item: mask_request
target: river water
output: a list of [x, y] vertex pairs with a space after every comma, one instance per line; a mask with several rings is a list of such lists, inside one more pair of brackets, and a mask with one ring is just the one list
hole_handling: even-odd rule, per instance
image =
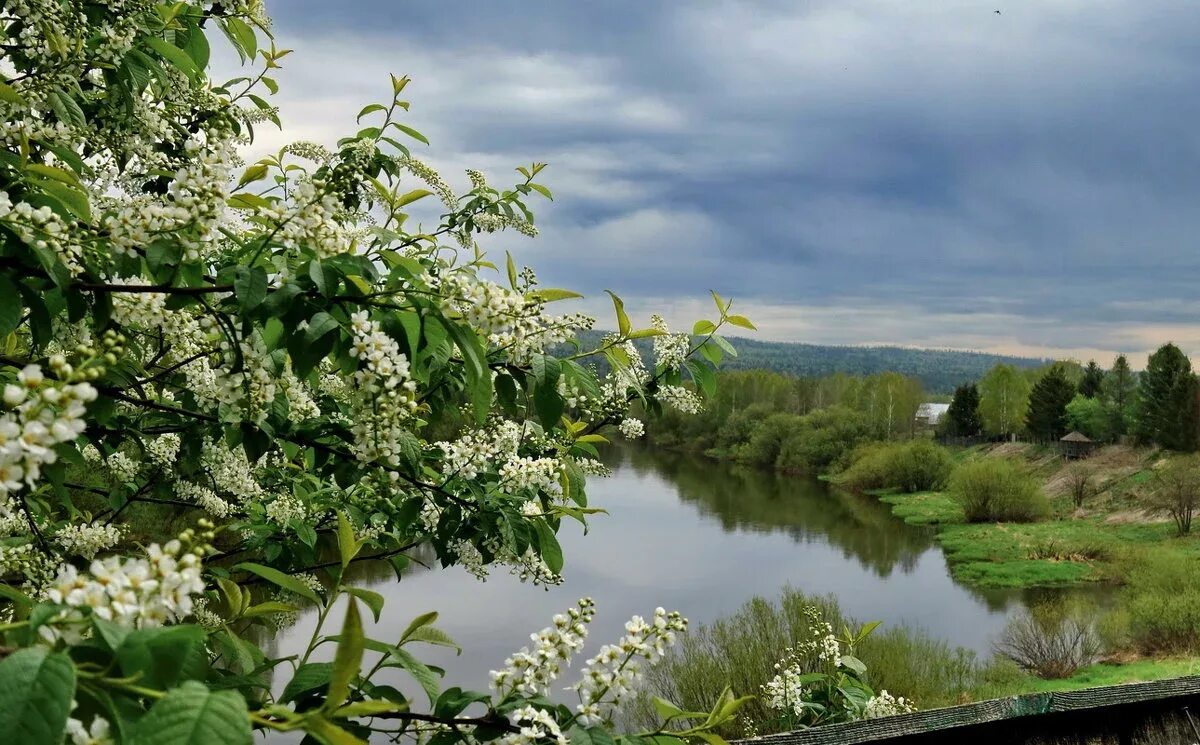
[[[483, 583], [460, 569], [414, 569], [398, 582], [389, 567], [366, 568], [358, 582], [387, 596], [382, 622], [367, 629], [369, 637], [395, 642], [413, 616], [433, 609], [442, 613], [437, 624], [467, 650], [460, 656], [441, 648], [414, 649], [422, 660], [446, 669], [444, 684], [486, 690], [488, 671], [501, 666], [505, 657], [528, 642], [528, 635], [548, 624], [550, 617], [586, 595], [597, 601], [597, 616], [585, 654], [619, 637], [622, 624], [632, 614], [650, 615], [656, 606], [679, 610], [696, 625], [730, 613], [755, 595], [773, 598], [788, 584], [807, 594], [834, 594], [844, 609], [859, 620], [919, 626], [938, 637], [985, 654], [1008, 616], [1029, 599], [1020, 591], [978, 591], [955, 583], [930, 529], [905, 525], [877, 500], [832, 489], [823, 482], [723, 464], [673, 453], [618, 447], [608, 459], [614, 475], [589, 480], [589, 504], [611, 512], [593, 517], [586, 536], [578, 523], [566, 520], [560, 538], [566, 558], [565, 584], [547, 590], [524, 584], [501, 570]], [[316, 621], [311, 610], [272, 643], [280, 655], [302, 654]], [[326, 631], [337, 633], [337, 620]]]

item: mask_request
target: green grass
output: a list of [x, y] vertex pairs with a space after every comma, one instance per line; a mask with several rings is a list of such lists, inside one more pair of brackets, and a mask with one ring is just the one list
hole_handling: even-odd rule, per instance
[[1022, 694], [1067, 691], [1137, 682], [1145, 682], [1200, 674], [1200, 658], [1148, 658], [1121, 664], [1103, 662], [1080, 669], [1072, 677], [1056, 680], [1045, 680], [1028, 675], [1000, 683], [982, 686], [973, 693], [979, 700]]
[[964, 517], [961, 508], [949, 495], [943, 492], [919, 492], [911, 494], [884, 494], [880, 496], [881, 501], [892, 505], [892, 512], [907, 523], [917, 525], [933, 525], [964, 522]]
[[1058, 519], [1032, 523], [966, 523], [961, 508], [946, 492], [925, 492], [910, 494], [874, 492], [881, 501], [890, 505], [893, 513], [908, 524], [937, 526], [940, 541], [955, 579], [974, 586], [993, 588], [1019, 588], [1043, 586], [1059, 586], [1102, 581], [1120, 581], [1123, 567], [1134, 554], [1152, 548], [1166, 549], [1184, 559], [1200, 558], [1200, 536], [1178, 538], [1170, 523], [1107, 523], [1100, 517]]

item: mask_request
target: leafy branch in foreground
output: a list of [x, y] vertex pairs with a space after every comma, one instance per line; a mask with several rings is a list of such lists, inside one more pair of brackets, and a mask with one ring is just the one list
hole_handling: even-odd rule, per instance
[[[273, 74], [292, 51], [276, 47], [260, 1], [22, 0], [0, 8], [0, 116], [0, 630], [0, 729], [22, 742], [241, 743], [257, 730], [302, 731], [313, 741], [335, 744], [406, 738], [432, 742], [609, 742], [613, 707], [685, 625], [676, 614], [632, 620], [619, 644], [601, 649], [579, 682], [574, 710], [548, 699], [549, 659], [515, 656], [491, 694], [441, 688], [440, 671], [419, 661], [411, 646], [453, 643], [422, 615], [397, 640], [368, 637], [364, 609], [379, 622], [383, 596], [345, 581], [352, 562], [387, 560], [400, 572], [416, 549], [482, 576], [500, 566], [537, 585], [562, 583], [565, 558], [556, 536], [564, 519], [587, 521], [586, 477], [606, 472], [595, 457], [611, 433], [641, 435], [629, 405], [697, 411], [715, 387], [715, 366], [732, 350], [720, 330], [754, 325], [715, 292], [716, 317], [674, 334], [660, 317], [640, 330], [613, 294], [616, 329], [594, 346], [551, 355], [596, 321], [550, 308], [579, 294], [542, 285], [510, 256], [498, 267], [476, 241], [502, 229], [537, 235], [530, 199], [551, 198], [540, 162], [521, 167], [507, 188], [469, 170], [469, 188], [458, 192], [410, 149], [428, 140], [408, 122], [407, 78], [392, 76], [388, 97], [358, 112], [358, 130], [329, 147], [301, 141], [249, 164], [239, 156], [261, 125], [281, 126]], [[303, 612], [316, 613], [316, 629], [302, 656], [278, 658], [248, 639], [276, 633]], [[617, 739], [703, 738], [736, 712], [740, 700], [724, 694], [699, 726]], [[211, 42], [220, 35], [250, 70], [227, 82], [208, 79]], [[410, 674], [429, 706], [376, 679], [388, 667]], [[643, 360], [632, 340], [652, 337], [655, 360]], [[344, 607], [337, 634], [328, 627]]]

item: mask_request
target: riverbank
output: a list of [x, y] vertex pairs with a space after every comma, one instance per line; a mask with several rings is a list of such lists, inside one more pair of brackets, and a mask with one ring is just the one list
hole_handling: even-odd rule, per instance
[[1157, 450], [1112, 446], [1104, 448], [1085, 463], [1093, 474], [1094, 486], [1081, 507], [1076, 508], [1069, 493], [1068, 474], [1069, 467], [1050, 449], [1031, 445], [1006, 444], [971, 448], [955, 453], [958, 458], [1002, 457], [1022, 461], [1040, 480], [1054, 510], [1051, 519], [1030, 523], [968, 523], [958, 503], [946, 492], [899, 493], [891, 489], [871, 492], [890, 507], [895, 515], [910, 524], [933, 526], [956, 581], [982, 588], [1022, 588], [1104, 582], [1123, 583], [1127, 568], [1151, 551], [1185, 561], [1200, 559], [1200, 536], [1177, 536], [1173, 522], [1146, 516], [1136, 497], [1164, 456]]

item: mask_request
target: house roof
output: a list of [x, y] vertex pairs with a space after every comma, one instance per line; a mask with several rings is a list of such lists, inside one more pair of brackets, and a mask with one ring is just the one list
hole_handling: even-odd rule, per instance
[[948, 411], [949, 404], [943, 403], [931, 403], [920, 403], [916, 413], [917, 417], [935, 418], [939, 418]]
[[1071, 442], [1090, 443], [1094, 441], [1092, 440], [1081, 433], [1077, 431], [1073, 431], [1061, 438], [1061, 441], [1066, 442]]

